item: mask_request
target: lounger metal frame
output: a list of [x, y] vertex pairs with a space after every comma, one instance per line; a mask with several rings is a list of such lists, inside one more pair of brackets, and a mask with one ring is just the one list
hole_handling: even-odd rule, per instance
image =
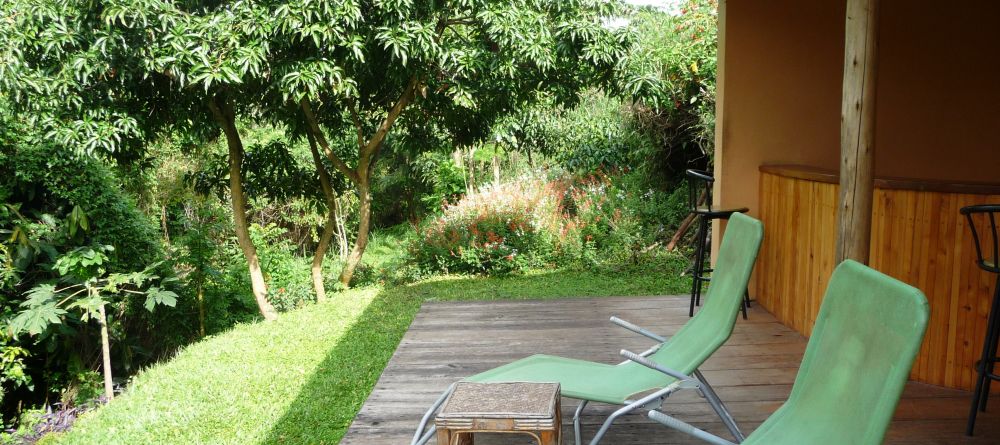
[[[734, 419], [699, 369], [689, 375], [665, 367], [646, 358], [660, 349], [667, 339], [646, 329], [616, 317], [611, 317], [611, 322], [625, 329], [658, 342], [658, 344], [638, 354], [622, 349], [619, 354], [628, 359], [621, 364], [631, 361], [677, 379], [676, 381], [637, 400], [627, 400], [625, 405], [610, 415], [588, 444], [597, 445], [606, 434], [615, 420], [622, 416], [641, 410], [651, 410], [655, 412], [670, 395], [681, 390], [693, 389], [706, 399], [738, 443], [746, 439]], [[429, 424], [431, 419], [455, 388], [453, 383], [435, 402], [423, 416], [413, 437], [410, 445], [425, 445], [436, 435], [436, 426]], [[590, 401], [581, 399], [573, 417], [575, 444], [582, 445], [581, 423], [581, 414]], [[713, 435], [720, 441], [719, 444], [733, 444]]]

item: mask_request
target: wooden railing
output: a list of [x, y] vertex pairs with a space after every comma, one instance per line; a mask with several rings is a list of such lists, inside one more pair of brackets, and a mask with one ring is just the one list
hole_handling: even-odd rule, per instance
[[[963, 206], [986, 203], [1000, 203], [1000, 186], [985, 184], [964, 184], [896, 179], [878, 179], [875, 185], [870, 263], [873, 268], [922, 289], [930, 302], [931, 318], [922, 348], [911, 375], [914, 380], [954, 388], [971, 389], [973, 382], [973, 364], [981, 351], [989, 307], [996, 277], [977, 268], [974, 262], [974, 247], [970, 231], [958, 210]], [[790, 166], [761, 166], [760, 216], [765, 226], [765, 239], [757, 266], [754, 297], [785, 324], [806, 335], [811, 331], [828, 281], [834, 267], [838, 188], [836, 175], [816, 169]]]

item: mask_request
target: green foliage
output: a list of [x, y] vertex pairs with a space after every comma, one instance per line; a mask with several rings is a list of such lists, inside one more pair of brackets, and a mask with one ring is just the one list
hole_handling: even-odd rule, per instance
[[255, 224], [250, 226], [250, 235], [257, 246], [262, 268], [270, 290], [268, 297], [277, 310], [285, 311], [302, 306], [308, 302], [315, 301], [308, 267], [304, 267], [304, 262], [294, 254], [294, 248], [287, 240], [283, 239], [285, 229], [272, 224], [263, 227]]
[[117, 302], [131, 294], [145, 296], [145, 308], [151, 312], [156, 305], [175, 306], [178, 297], [175, 293], [150, 283], [166, 282], [152, 271], [160, 264], [153, 264], [138, 272], [108, 274], [103, 266], [108, 258], [104, 253], [113, 250], [106, 246], [76, 248], [60, 256], [55, 262], [54, 269], [59, 272], [62, 283], [59, 287], [51, 283], [39, 284], [25, 294], [27, 298], [20, 304], [21, 311], [7, 326], [14, 337], [25, 331], [34, 337], [45, 332], [52, 326], [63, 323], [70, 310], [79, 311], [78, 321], [85, 323], [96, 316], [101, 308]]
[[567, 107], [548, 102], [526, 109], [521, 113], [502, 121], [495, 131], [495, 137], [504, 147], [536, 157], [544, 156], [560, 167], [576, 174], [587, 174], [599, 171], [627, 171], [649, 162], [648, 156], [657, 150], [656, 140], [648, 132], [637, 126], [630, 116], [630, 110], [617, 99], [597, 90], [589, 90], [581, 95], [579, 103], [572, 107]]
[[552, 135], [551, 126], [557, 107], [550, 98], [540, 97], [537, 102], [501, 119], [494, 128], [494, 140], [499, 144], [514, 152], [522, 153], [529, 157], [529, 163], [533, 164], [534, 156], [543, 155], [550, 156], [561, 146], [562, 140]]
[[415, 223], [426, 214], [439, 211], [443, 200], [453, 199], [465, 191], [465, 172], [443, 153], [452, 145], [443, 131], [433, 125], [408, 125], [398, 129], [392, 136], [388, 137], [382, 149], [376, 173], [372, 181], [374, 215], [379, 226], [393, 226], [404, 222]]
[[552, 148], [558, 163], [573, 172], [584, 174], [600, 171], [613, 171], [628, 170], [633, 166], [646, 162], [642, 155], [649, 152], [654, 143], [647, 135], [633, 127], [624, 115], [620, 102], [597, 92], [592, 92], [585, 96], [580, 106], [576, 108], [560, 110], [555, 118], [549, 120], [549, 141], [546, 145]]
[[419, 172], [421, 182], [429, 186], [427, 193], [419, 197], [425, 208], [432, 212], [437, 212], [446, 204], [454, 201], [466, 192], [465, 181], [465, 172], [448, 157], [439, 153], [428, 152], [420, 155], [416, 160], [416, 167]]
[[[0, 56], [5, 62], [0, 69], [0, 90], [38, 135], [67, 149], [83, 153], [115, 154], [123, 159], [136, 159], [138, 150], [156, 133], [172, 122], [166, 115], [172, 108], [163, 93], [169, 86], [167, 77], [137, 69], [143, 52], [142, 35], [109, 24], [107, 12], [114, 10], [114, 2], [66, 1], [14, 1], [0, 3], [0, 18], [5, 24], [0, 30]], [[156, 2], [147, 2], [143, 10], [150, 10]]]
[[8, 389], [13, 389], [24, 387], [28, 389], [32, 389], [33, 380], [27, 371], [25, 362], [31, 355], [27, 349], [16, 344], [15, 340], [4, 330], [0, 330], [0, 402], [2, 402]]
[[421, 228], [420, 237], [410, 245], [409, 251], [415, 263], [425, 271], [452, 273], [507, 274], [545, 265], [598, 267], [626, 262], [638, 262], [646, 249], [665, 235], [667, 225], [677, 225], [684, 215], [679, 214], [664, 194], [653, 189], [636, 190], [636, 176], [598, 174], [552, 180], [520, 178], [511, 183], [497, 184], [467, 195], [460, 201], [445, 208], [442, 215], [426, 222]]
[[[25, 129], [24, 137], [15, 138], [0, 151], [0, 170], [10, 169], [0, 176], [0, 245], [2, 280], [0, 284], [0, 327], [9, 335], [12, 330], [24, 330], [39, 336], [32, 338], [10, 339], [5, 346], [28, 351], [21, 369], [34, 385], [29, 387], [12, 380], [3, 383], [3, 392], [14, 391], [26, 407], [78, 385], [76, 376], [88, 367], [91, 355], [96, 352], [93, 330], [88, 330], [84, 318], [96, 308], [97, 300], [85, 293], [64, 302], [66, 287], [90, 277], [140, 270], [161, 260], [162, 252], [155, 227], [136, 207], [134, 201], [122, 191], [110, 169], [99, 161], [46, 145], [27, 143], [32, 133]], [[122, 317], [113, 316], [112, 338], [124, 347], [114, 350], [116, 364], [127, 367], [131, 363], [144, 361], [134, 357], [144, 352], [135, 343], [136, 327], [128, 321], [137, 319], [128, 307], [120, 307]], [[160, 288], [151, 302], [170, 303], [171, 289]], [[13, 404], [4, 404], [4, 418], [11, 416]], [[73, 281], [55, 282], [64, 276]], [[145, 301], [137, 298], [140, 307]]]
[[654, 11], [642, 11], [631, 18], [638, 37], [629, 57], [624, 60], [615, 82], [616, 92], [635, 101], [630, 110], [636, 125], [655, 135], [658, 141], [656, 149], [648, 153], [650, 172], [666, 176], [677, 175], [691, 164], [706, 165], [711, 163], [714, 150], [714, 138], [717, 62], [718, 0], [684, 0], [673, 14]]
[[[23, 231], [26, 237], [17, 239], [15, 264], [23, 271], [27, 271], [25, 265], [44, 260], [40, 255], [46, 252], [45, 243], [52, 246], [97, 244], [114, 246], [108, 267], [112, 270], [136, 270], [156, 261], [162, 255], [155, 227], [147, 217], [137, 210], [133, 200], [123, 193], [108, 168], [92, 158], [83, 157], [49, 146], [20, 146], [11, 154], [0, 153], [0, 163], [11, 165], [15, 174], [0, 179], [0, 189], [12, 190], [5, 200], [18, 208], [18, 212], [0, 220], [0, 225]], [[49, 260], [53, 260], [51, 251], [47, 253]]]

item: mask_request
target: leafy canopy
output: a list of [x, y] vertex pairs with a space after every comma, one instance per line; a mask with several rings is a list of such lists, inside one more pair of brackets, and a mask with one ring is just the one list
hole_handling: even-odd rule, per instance
[[[508, 110], [529, 91], [545, 87], [570, 100], [581, 85], [610, 79], [611, 70], [623, 57], [632, 35], [628, 29], [608, 29], [602, 20], [622, 13], [620, 2], [604, 1], [365, 0], [170, 1], [166, 0], [9, 0], [0, 5], [0, 21], [13, 25], [0, 27], [0, 57], [9, 62], [0, 67], [0, 87], [51, 139], [85, 152], [128, 153], [168, 128], [204, 129], [206, 122], [205, 98], [223, 91], [243, 110], [256, 116], [299, 117], [295, 106], [303, 99], [344, 109], [353, 103], [369, 134], [382, 120], [372, 114], [384, 113], [411, 83], [437, 115], [462, 120], [463, 112], [494, 113]], [[333, 111], [325, 123], [347, 125], [346, 114]]]

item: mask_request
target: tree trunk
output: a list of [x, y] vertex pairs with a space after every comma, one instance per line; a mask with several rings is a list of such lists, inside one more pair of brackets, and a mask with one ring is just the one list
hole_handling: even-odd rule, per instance
[[334, 193], [328, 172], [322, 162], [315, 138], [310, 132], [308, 138], [310, 149], [319, 178], [321, 187], [327, 204], [327, 218], [318, 244], [314, 253], [311, 269], [312, 280], [317, 302], [325, 301], [326, 297], [322, 265], [333, 235], [336, 224], [337, 197]]
[[345, 217], [343, 213], [343, 209], [340, 203], [339, 199], [334, 201], [335, 226], [338, 243], [338, 257], [342, 260], [347, 260], [349, 244], [346, 231]]
[[468, 161], [469, 186], [470, 190], [476, 190], [476, 172], [475, 157], [476, 148], [471, 146], [468, 150], [469, 163]]
[[323, 272], [323, 261], [327, 252], [334, 234], [336, 223], [336, 215], [334, 207], [328, 208], [327, 220], [318, 244], [314, 253], [311, 268], [311, 273], [313, 282], [314, 290], [316, 294], [317, 301], [321, 302], [326, 300]]
[[209, 104], [211, 111], [222, 128], [227, 140], [229, 154], [230, 188], [231, 202], [236, 235], [238, 243], [247, 261], [251, 280], [253, 294], [262, 316], [267, 320], [274, 320], [278, 317], [276, 311], [267, 298], [267, 288], [257, 252], [249, 233], [248, 226], [246, 197], [242, 188], [242, 162], [244, 154], [244, 149], [238, 132], [235, 125], [235, 114], [228, 102], [216, 95]]
[[170, 239], [168, 227], [167, 216], [167, 211], [166, 206], [161, 206], [161, 225], [163, 233], [164, 239], [168, 245], [170, 243]]
[[359, 206], [358, 213], [359, 219], [357, 237], [352, 250], [348, 256], [341, 274], [339, 280], [344, 286], [348, 286], [367, 246], [369, 234], [371, 214], [371, 203], [369, 177], [364, 174], [356, 184], [359, 200]]
[[867, 264], [869, 257], [874, 186], [874, 145], [875, 141], [878, 21], [878, 0], [848, 0], [847, 5], [846, 36], [841, 125], [841, 159], [836, 262], [851, 259]]
[[413, 75], [396, 103], [392, 106], [372, 137], [366, 140], [364, 130], [356, 104], [350, 103], [348, 108], [357, 133], [358, 153], [357, 167], [351, 168], [331, 150], [329, 145], [319, 126], [308, 100], [302, 99], [300, 104], [311, 134], [311, 141], [318, 145], [337, 170], [346, 175], [355, 185], [359, 198], [359, 221], [358, 234], [354, 247], [347, 258], [339, 279], [344, 286], [348, 286], [366, 248], [369, 234], [371, 213], [370, 180], [383, 143], [393, 124], [405, 108], [414, 100], [416, 92], [421, 86], [419, 78]]
[[498, 158], [495, 154], [492, 159], [492, 167], [494, 179], [494, 184], [499, 184], [501, 180], [501, 174], [500, 163]]
[[109, 332], [108, 330], [106, 313], [104, 303], [98, 307], [98, 320], [100, 328], [102, 355], [102, 369], [104, 384], [105, 394], [107, 401], [111, 401], [114, 397], [113, 383], [111, 365]]
[[197, 298], [199, 314], [199, 329], [200, 337], [204, 338], [206, 334], [205, 321], [205, 313], [204, 290], [204, 286], [203, 279], [200, 279], [198, 283], [197, 290]]
[[[467, 170], [464, 160], [464, 150], [459, 146], [452, 154], [453, 160], [455, 164], [459, 169], [463, 169]], [[463, 174], [463, 180], [465, 184], [465, 189], [470, 190], [469, 178], [469, 174]]]
[[695, 220], [695, 214], [691, 213], [684, 219], [676, 232], [672, 237], [666, 247], [666, 251], [673, 251], [681, 240], [683, 236], [689, 229]]

